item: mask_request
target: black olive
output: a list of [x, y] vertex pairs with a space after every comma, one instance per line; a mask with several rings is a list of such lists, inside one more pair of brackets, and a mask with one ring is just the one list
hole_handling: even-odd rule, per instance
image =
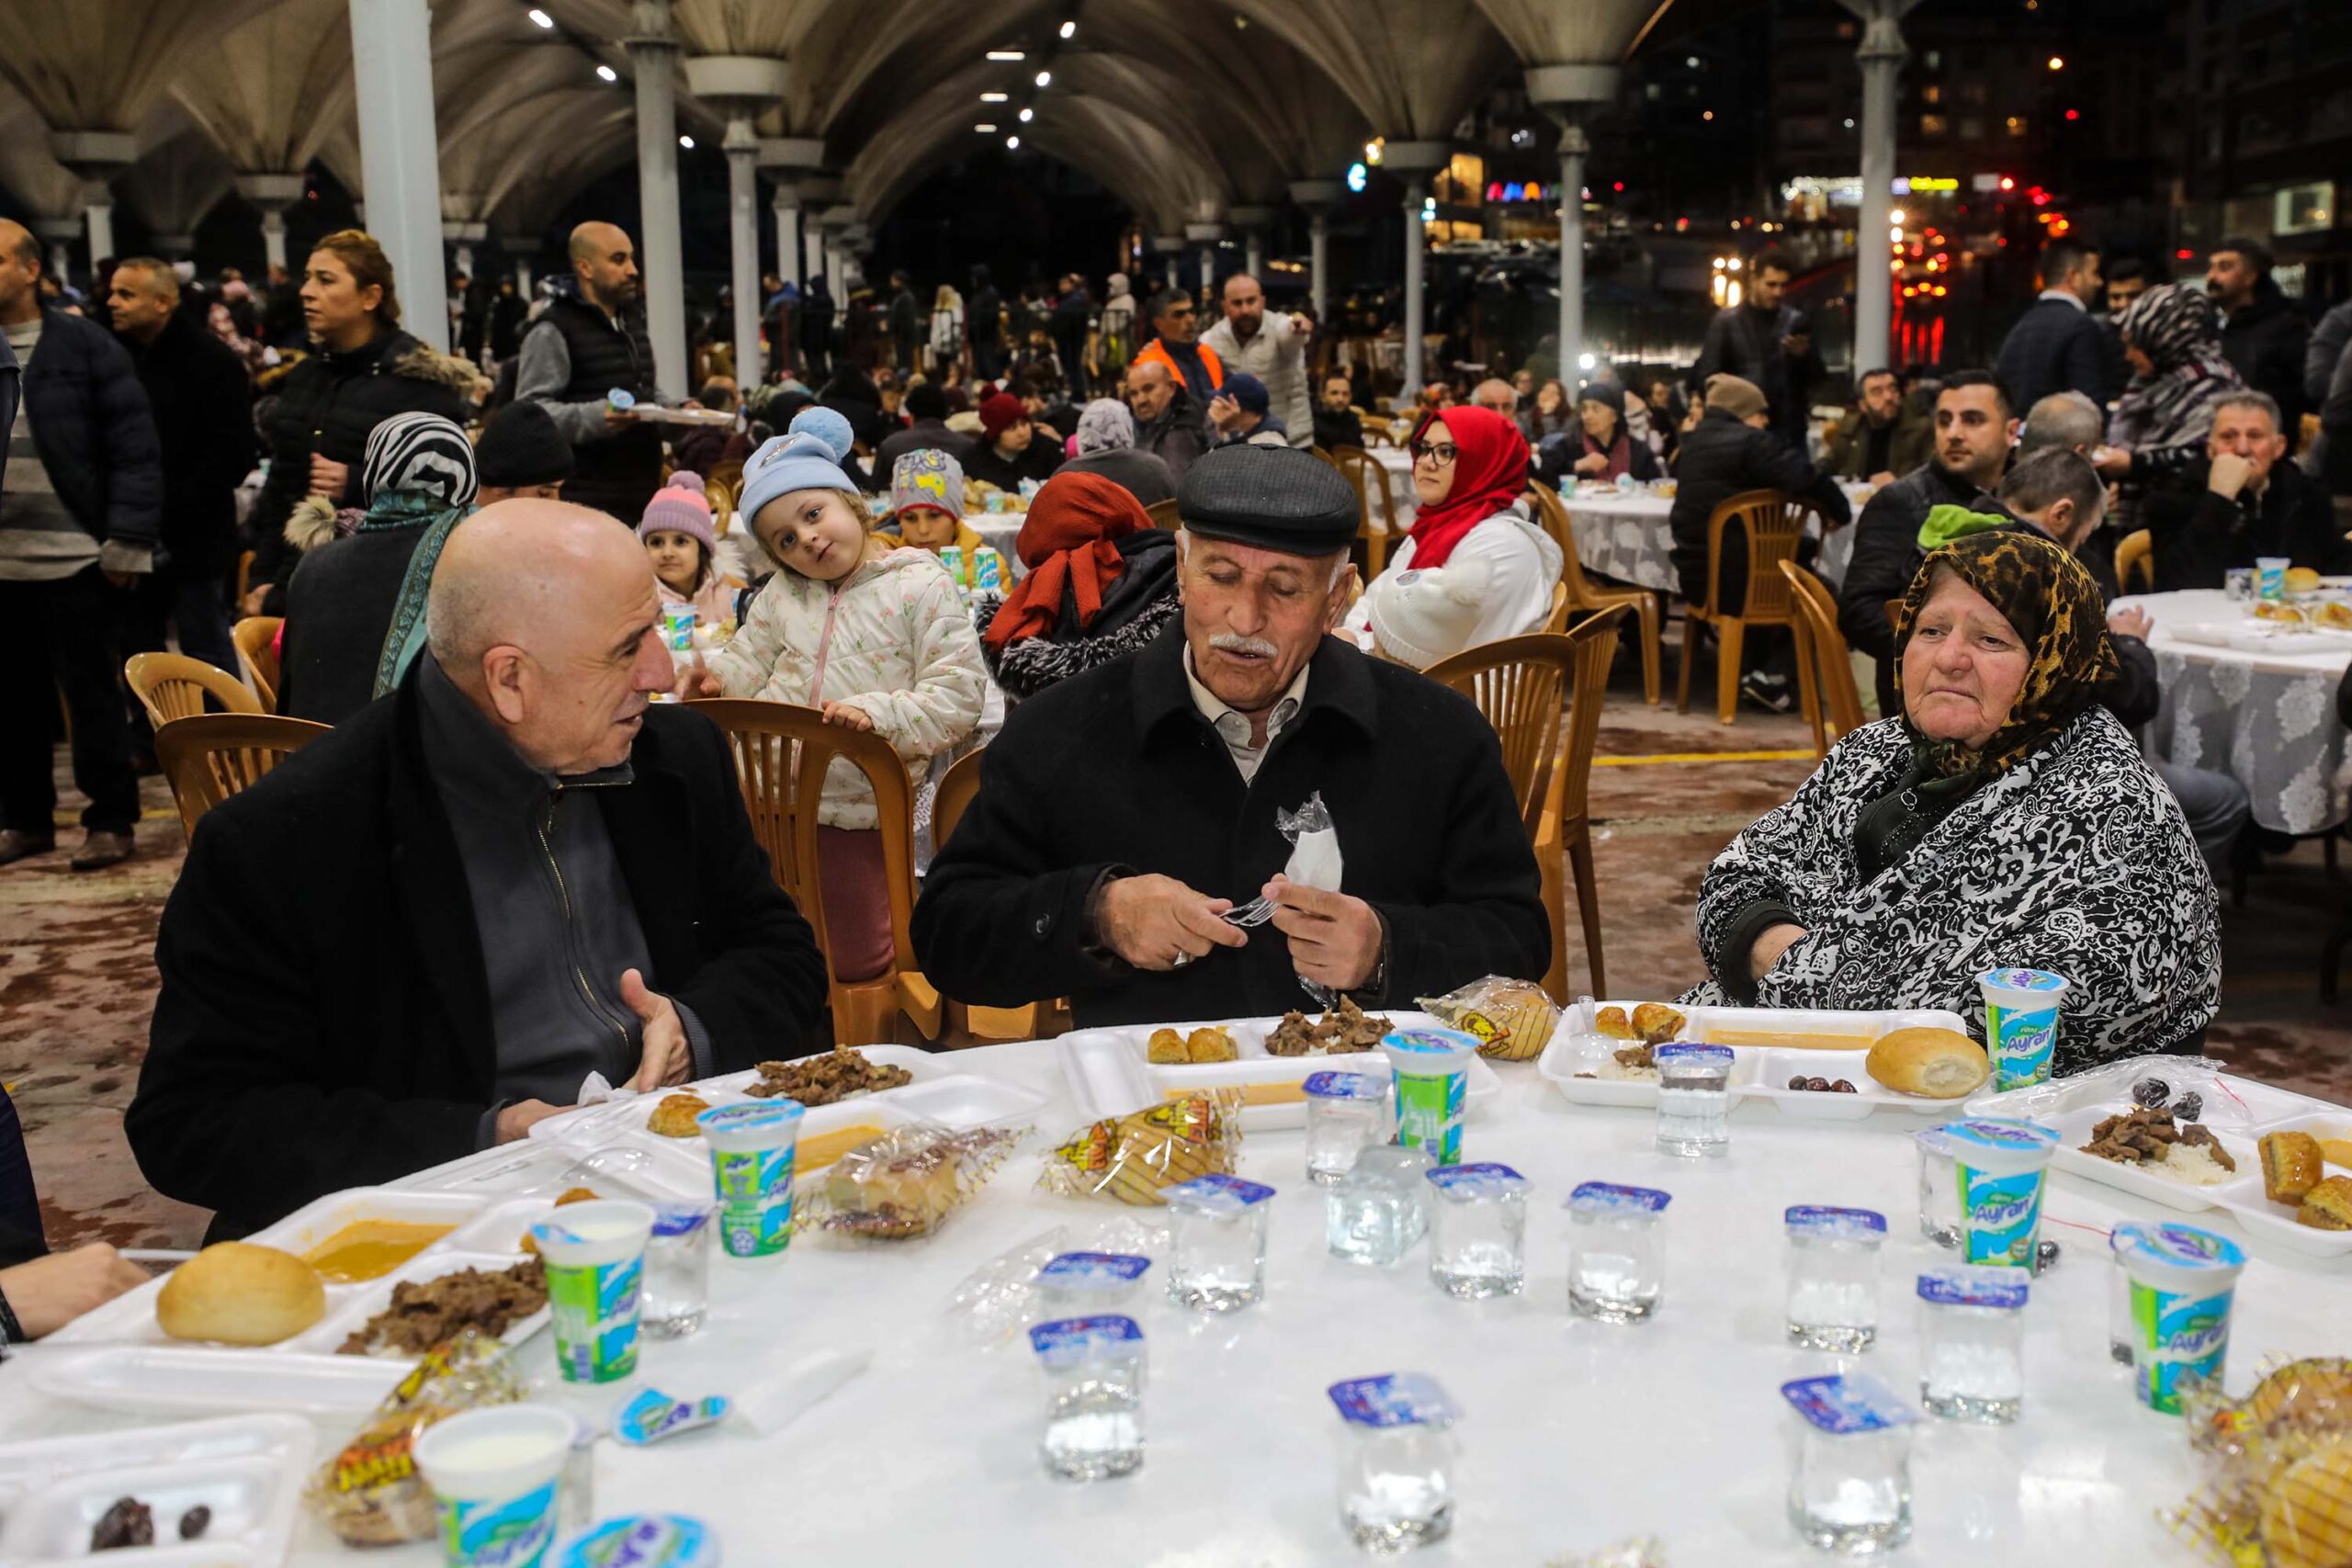
[[2171, 1089], [2167, 1082], [2162, 1078], [2151, 1077], [2135, 1081], [2132, 1089], [2132, 1097], [2138, 1105], [2152, 1109], [2164, 1107], [2170, 1099]]
[[1839, 1093], [1858, 1093], [1857, 1088], [1849, 1081], [1840, 1077], [1831, 1087], [1833, 1091]]
[[178, 1532], [181, 1540], [187, 1540], [201, 1537], [211, 1522], [211, 1512], [209, 1506], [199, 1504], [189, 1508], [181, 1517], [178, 1524]]
[[1792, 1075], [1788, 1083], [1787, 1088], [1792, 1090], [1802, 1091], [1807, 1089], [1807, 1080], [1805, 1076], [1802, 1074]]
[[1806, 1087], [1811, 1092], [1827, 1092], [1830, 1089], [1829, 1081], [1821, 1077], [1816, 1076], [1808, 1079]]
[[2188, 1091], [2181, 1096], [2174, 1107], [2174, 1112], [2177, 1122], [2183, 1122], [2195, 1121], [2201, 1113], [2201, 1095], [2195, 1091]]

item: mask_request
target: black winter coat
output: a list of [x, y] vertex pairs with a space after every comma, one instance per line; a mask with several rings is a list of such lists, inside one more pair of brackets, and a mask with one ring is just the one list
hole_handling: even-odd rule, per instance
[[236, 491], [254, 466], [257, 446], [251, 416], [252, 382], [240, 357], [187, 314], [175, 312], [151, 344], [122, 337], [149, 400], [159, 433], [164, 492], [160, 537], [176, 572], [188, 576], [220, 574], [232, 563], [236, 547]]
[[2074, 389], [2086, 395], [2102, 409], [2120, 391], [2121, 383], [2111, 381], [2112, 360], [2107, 329], [2083, 308], [2062, 299], [2039, 298], [2022, 315], [2001, 344], [1995, 372], [2018, 418], [2023, 419], [2037, 400], [2054, 393]]
[[[124, 1127], [143, 1175], [161, 1192], [215, 1210], [214, 1236], [242, 1235], [333, 1190], [383, 1181], [473, 1152], [480, 1122], [493, 1100], [495, 1046], [485, 965], [457, 840], [424, 763], [414, 678], [205, 817], [164, 913], [155, 953], [161, 982], [145, 1064]], [[825, 1004], [825, 968], [807, 924], [771, 879], [720, 732], [698, 714], [655, 705], [633, 748], [634, 784], [596, 792], [652, 960], [649, 985], [691, 1008], [707, 1029], [721, 1072], [793, 1053]]]
[[1550, 961], [1549, 929], [1538, 892], [1538, 869], [1490, 726], [1464, 697], [1422, 676], [1327, 637], [1313, 658], [1302, 712], [1274, 739], [1253, 780], [1246, 785], [1220, 738], [1194, 705], [1185, 679], [1181, 623], [1140, 653], [1054, 686], [1013, 709], [1000, 738], [984, 750], [979, 792], [932, 865], [910, 930], [921, 966], [944, 994], [967, 1002], [1011, 1007], [1068, 995], [1080, 1026], [1276, 1014], [1306, 1004], [1283, 935], [1270, 923], [1251, 931], [1246, 948], [1216, 950], [1182, 970], [1142, 972], [1098, 949], [1088, 906], [1096, 885], [1115, 869], [1170, 875], [1205, 894], [1247, 903], [1285, 863], [1291, 852], [1274, 819], [1319, 791], [1336, 827], [1345, 864], [1342, 890], [1372, 904], [1387, 925], [1387, 983], [1360, 1003], [1403, 1007], [1491, 973], [1539, 979]]
[[2343, 536], [2324, 486], [2306, 476], [2295, 463], [2282, 459], [2272, 466], [2268, 483], [2257, 503], [2247, 497], [2227, 500], [2200, 486], [2196, 491], [2163, 491], [2150, 493], [2143, 513], [2152, 536], [2152, 562], [2156, 591], [2223, 588], [2229, 568], [2254, 568], [2257, 556], [2284, 556], [2294, 564], [2331, 575], [2352, 573], [2352, 544]]
[[2257, 283], [2252, 300], [2229, 315], [2222, 331], [2222, 353], [2249, 388], [2267, 394], [2278, 403], [2281, 412], [2280, 427], [2292, 451], [2299, 438], [2301, 415], [2304, 408], [2304, 356], [2310, 324], [2267, 276]]
[[269, 428], [270, 468], [249, 525], [255, 558], [250, 581], [273, 585], [265, 613], [283, 614], [283, 589], [299, 558], [282, 532], [292, 510], [309, 492], [313, 452], [351, 469], [345, 492], [330, 499], [337, 508], [365, 506], [361, 472], [368, 437], [378, 424], [398, 413], [424, 411], [464, 423], [466, 369], [405, 333], [395, 330], [348, 354], [317, 347], [279, 383]]
[[164, 489], [161, 451], [151, 405], [130, 356], [109, 331], [85, 318], [47, 309], [39, 344], [21, 377], [22, 409], [32, 423], [35, 444], [51, 485], [76, 522], [96, 539], [152, 547], [158, 544]]
[[1703, 397], [1706, 381], [1717, 373], [1727, 373], [1749, 381], [1765, 395], [1773, 428], [1799, 452], [1804, 451], [1812, 389], [1827, 375], [1817, 345], [1809, 345], [1804, 356], [1792, 358], [1781, 346], [1783, 338], [1812, 333], [1806, 313], [1784, 302], [1770, 313], [1739, 304], [1719, 311], [1710, 323], [1690, 380], [1696, 396]]
[[[1706, 600], [1708, 526], [1715, 507], [1741, 491], [1762, 489], [1777, 490], [1814, 503], [1830, 526], [1846, 525], [1851, 515], [1849, 502], [1832, 477], [1817, 470], [1773, 430], [1753, 428], [1726, 412], [1714, 410], [1683, 436], [1676, 461], [1677, 493], [1670, 512], [1671, 556], [1686, 600], [1697, 604]], [[1745, 535], [1727, 529], [1723, 551], [1721, 603], [1728, 606], [1743, 603], [1747, 575]]]

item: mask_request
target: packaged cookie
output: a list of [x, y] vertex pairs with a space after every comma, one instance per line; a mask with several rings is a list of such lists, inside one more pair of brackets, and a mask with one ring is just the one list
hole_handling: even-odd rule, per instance
[[1238, 1090], [1229, 1088], [1187, 1093], [1142, 1111], [1093, 1122], [1047, 1153], [1040, 1187], [1070, 1197], [1102, 1197], [1130, 1204], [1159, 1204], [1164, 1190], [1211, 1174], [1233, 1174], [1238, 1155], [1242, 1098]]
[[1491, 975], [1440, 997], [1418, 998], [1416, 1004], [1450, 1028], [1470, 1034], [1479, 1042], [1479, 1054], [1498, 1060], [1524, 1061], [1536, 1059], [1545, 1048], [1562, 1010], [1538, 983]]
[[437, 1422], [460, 1413], [523, 1400], [528, 1391], [502, 1343], [469, 1327], [424, 1357], [385, 1399], [360, 1430], [319, 1470], [304, 1492], [304, 1501], [347, 1545], [392, 1545], [433, 1537], [437, 1528], [434, 1496], [413, 1462], [413, 1449], [419, 1435]]
[[904, 1124], [847, 1151], [801, 1190], [802, 1223], [828, 1233], [898, 1241], [928, 1235], [980, 1189], [1015, 1143], [1015, 1134], [989, 1127], [958, 1132], [933, 1123]]

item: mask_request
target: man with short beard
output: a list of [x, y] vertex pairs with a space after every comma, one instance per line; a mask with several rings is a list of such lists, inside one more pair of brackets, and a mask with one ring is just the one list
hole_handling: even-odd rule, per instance
[[1929, 511], [1939, 505], [1957, 505], [1977, 513], [2007, 513], [1994, 493], [2006, 466], [2016, 424], [2003, 389], [1989, 373], [1971, 368], [1947, 376], [1935, 405], [1935, 448], [1927, 463], [1871, 496], [1857, 522], [1853, 552], [1839, 594], [1839, 625], [1849, 645], [1877, 660], [1877, 694], [1882, 716], [1896, 714], [1894, 635], [1885, 606], [1905, 597], [1922, 558], [1917, 538]]
[[[574, 471], [565, 489], [565, 499], [634, 523], [662, 482], [663, 444], [657, 427], [641, 420], [637, 408], [662, 403], [643, 310], [636, 255], [628, 236], [616, 225], [590, 220], [575, 227], [571, 238], [571, 276], [552, 280], [549, 307], [522, 340], [516, 396], [544, 405], [575, 450]], [[636, 400], [629, 408], [615, 408], [607, 395], [621, 389]]]
[[1164, 362], [1150, 358], [1139, 358], [1127, 374], [1127, 400], [1136, 423], [1136, 447], [1159, 457], [1166, 464], [1180, 485], [1189, 466], [1207, 447], [1202, 415], [1182, 381]]
[[[944, 994], [970, 1003], [1012, 1007], [1066, 995], [1080, 1027], [1281, 1012], [1307, 1002], [1302, 981], [1372, 1008], [1402, 1006], [1489, 974], [1539, 978], [1552, 954], [1536, 867], [1492, 728], [1459, 694], [1329, 635], [1350, 604], [1358, 502], [1351, 486], [1329, 465], [1294, 447], [1233, 445], [1194, 462], [1179, 493], [1182, 632], [1023, 701], [988, 752], [978, 793], [932, 867], [911, 926], [919, 964]], [[1345, 862], [1337, 890], [1309, 889], [1283, 876], [1292, 850], [1278, 820], [1317, 797], [1329, 814]], [[1271, 912], [1261, 924], [1238, 925], [1227, 916], [1262, 898]]]

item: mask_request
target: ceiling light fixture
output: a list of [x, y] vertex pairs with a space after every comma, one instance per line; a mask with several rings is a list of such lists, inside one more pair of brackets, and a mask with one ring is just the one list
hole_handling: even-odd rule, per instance
[[553, 29], [555, 26], [553, 18], [543, 9], [534, 6], [527, 13], [530, 20], [542, 29]]
[[992, 50], [986, 52], [986, 59], [992, 62], [1018, 62], [1025, 59], [1025, 51], [1019, 50]]
[[617, 73], [610, 65], [599, 63], [595, 68], [596, 74], [607, 84], [616, 83], [618, 79]]
[[980, 96], [980, 101], [987, 103], [1002, 103], [1008, 101], [1009, 94], [1000, 91], [983, 92]]
[[1051, 81], [1051, 72], [1041, 69], [1036, 74], [1035, 80], [1035, 85], [1040, 88], [1047, 87]]
[[694, 150], [695, 143], [691, 135], [683, 134], [678, 138], [681, 148], [686, 150]]
[[1007, 136], [1006, 144], [1008, 149], [1019, 149], [1021, 138], [1015, 134]]
[[990, 123], [979, 123], [975, 125], [976, 133], [992, 134], [998, 130], [997, 125]]
[[1034, 109], [1028, 107], [1024, 107], [1019, 111], [1018, 118], [1021, 122], [1025, 124], [1031, 122], [1034, 118]]
[[1072, 39], [1077, 29], [1077, 23], [1075, 19], [1069, 19], [1063, 22], [1060, 26], [1058, 32], [1059, 38], [1065, 40]]

